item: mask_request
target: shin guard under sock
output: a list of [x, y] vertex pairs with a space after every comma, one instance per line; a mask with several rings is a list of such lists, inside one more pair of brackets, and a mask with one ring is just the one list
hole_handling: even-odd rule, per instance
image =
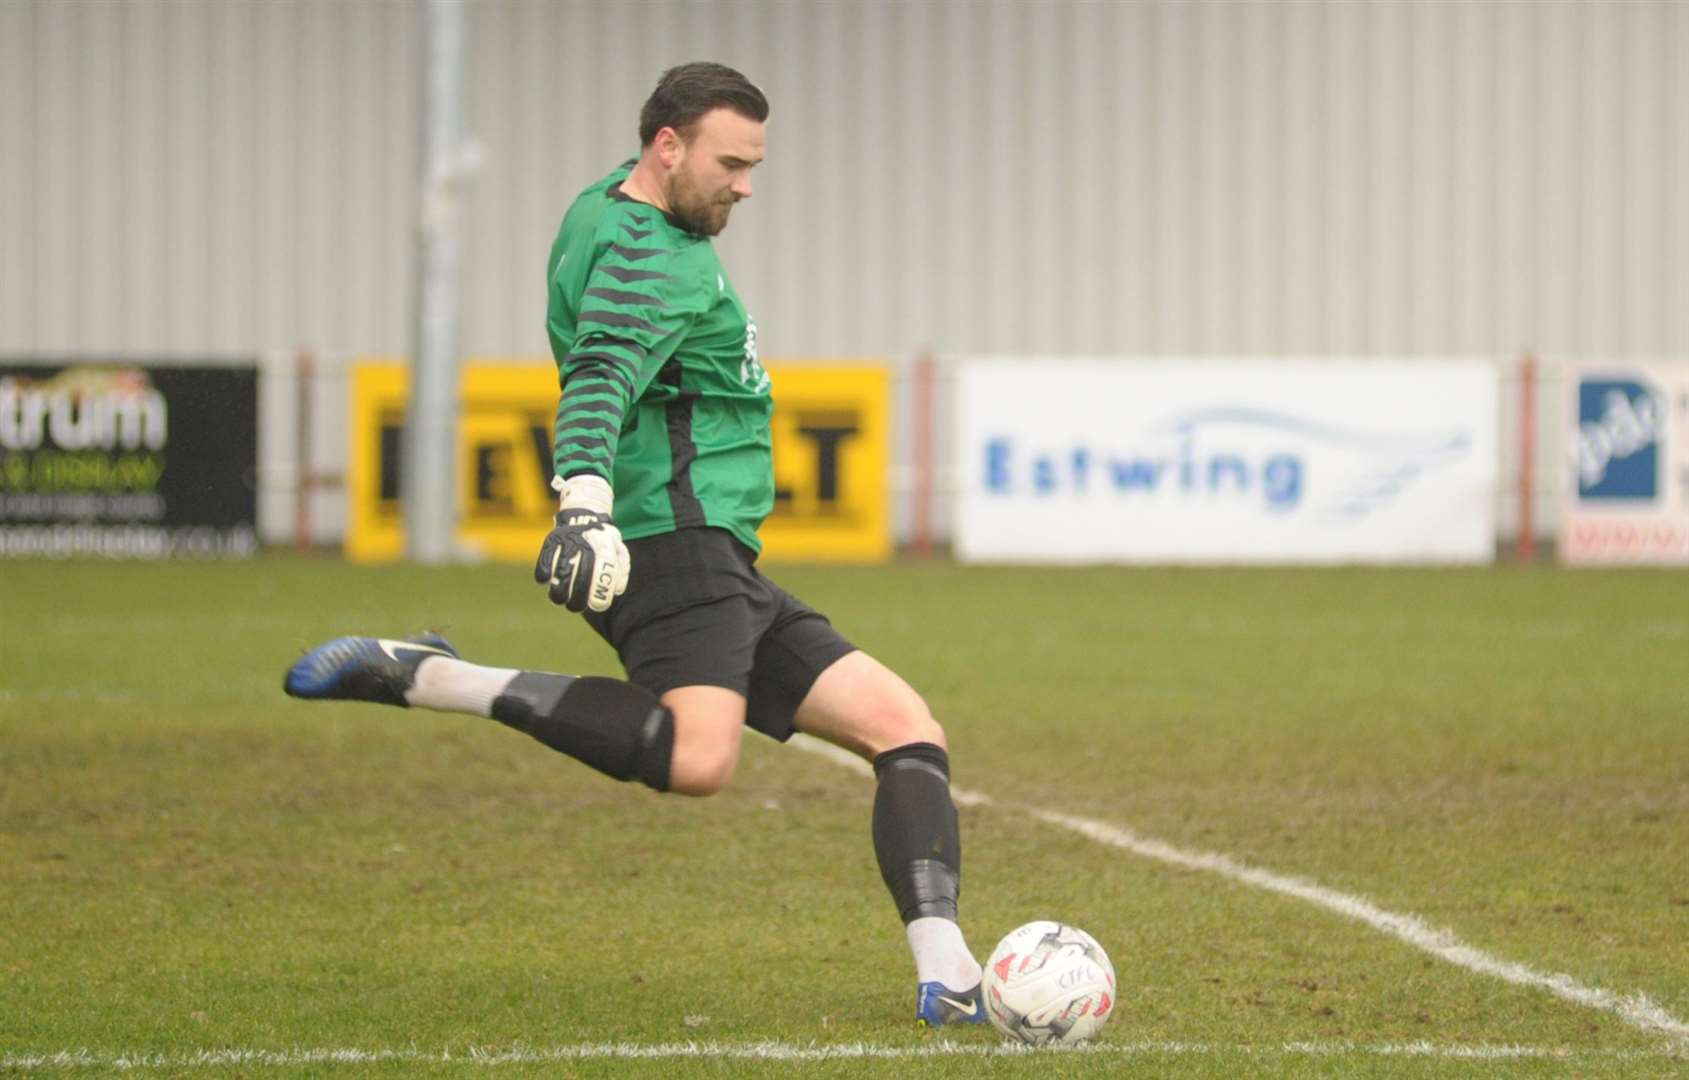
[[515, 677], [493, 703], [492, 717], [619, 781], [638, 780], [657, 791], [668, 791], [674, 739], [674, 716], [648, 691], [625, 681], [593, 676], [577, 677], [524, 671]]
[[949, 792], [949, 763], [945, 749], [930, 743], [912, 743], [881, 754], [873, 762], [878, 781], [873, 813], [873, 841], [882, 876], [896, 903], [904, 924], [930, 916], [957, 921], [960, 869], [959, 820]]

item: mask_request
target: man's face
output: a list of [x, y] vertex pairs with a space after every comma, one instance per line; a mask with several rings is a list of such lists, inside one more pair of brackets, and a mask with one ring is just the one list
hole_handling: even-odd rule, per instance
[[712, 236], [719, 234], [725, 226], [733, 204], [752, 195], [751, 169], [764, 159], [764, 124], [720, 107], [702, 116], [690, 142], [685, 144], [679, 161], [667, 176], [664, 193], [672, 216], [682, 228], [697, 235]]

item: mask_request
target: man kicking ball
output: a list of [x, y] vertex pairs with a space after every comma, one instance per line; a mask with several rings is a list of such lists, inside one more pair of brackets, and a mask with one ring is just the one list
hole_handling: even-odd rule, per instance
[[981, 972], [958, 926], [960, 846], [944, 731], [906, 681], [840, 636], [827, 619], [764, 577], [756, 566], [759, 527], [774, 505], [770, 380], [758, 359], [756, 326], [730, 282], [711, 242], [752, 189], [751, 172], [764, 158], [768, 102], [739, 72], [714, 63], [690, 63], [666, 72], [641, 111], [641, 154], [585, 190], [570, 207], [553, 244], [548, 267], [548, 329], [563, 388], [555, 425], [554, 464], [560, 506], [534, 571], [553, 601], [575, 611], [618, 652], [628, 680], [497, 668], [468, 663], [438, 634], [402, 640], [343, 636], [308, 652], [286, 675], [285, 692], [300, 698], [368, 701], [492, 717], [611, 777], [695, 797], [719, 793], [733, 777], [746, 725], [782, 742], [801, 730], [871, 760], [877, 779], [871, 834], [881, 872], [903, 918], [917, 973], [916, 1020], [928, 1026], [982, 1022]]

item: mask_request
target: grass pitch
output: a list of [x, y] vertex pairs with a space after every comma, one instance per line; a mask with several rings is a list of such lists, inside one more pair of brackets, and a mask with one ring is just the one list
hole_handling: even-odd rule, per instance
[[1034, 819], [1023, 807], [1061, 811], [1352, 894], [1443, 928], [1487, 954], [1689, 1017], [1689, 575], [1535, 570], [1009, 570], [912, 563], [877, 569], [772, 568], [769, 572], [921, 688], [949, 732], [956, 783], [996, 801], [964, 810], [964, 924], [979, 955], [1020, 921], [1049, 916], [1084, 925], [1111, 951], [1122, 988], [1116, 1015], [1091, 1053], [1000, 1055], [992, 1032], [926, 1033], [911, 1028], [913, 972], [869, 845], [870, 783], [838, 764], [750, 735], [736, 784], [720, 798], [694, 802], [613, 783], [488, 720], [285, 699], [280, 674], [302, 649], [335, 634], [443, 628], [469, 658], [503, 665], [615, 674], [615, 659], [576, 618], [551, 607], [519, 567], [355, 569], [330, 559], [272, 555], [244, 565], [0, 562], [0, 1072], [297, 1075], [865, 1075], [1236, 1075], [1460, 1075], [1673, 1076], [1689, 1070], [1689, 1041], [1451, 964], [1332, 912], [1221, 876], [1145, 860]]

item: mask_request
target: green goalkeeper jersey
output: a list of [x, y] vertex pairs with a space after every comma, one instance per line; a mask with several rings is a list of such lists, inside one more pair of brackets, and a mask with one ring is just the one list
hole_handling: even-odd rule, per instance
[[562, 390], [554, 431], [554, 467], [561, 478], [590, 472], [609, 480], [615, 493], [614, 518], [629, 540], [702, 524], [726, 529], [755, 551], [761, 551], [757, 530], [773, 506], [770, 380], [758, 361], [756, 327], [725, 274], [710, 239], [683, 231], [656, 207], [627, 197], [619, 187], [635, 163], [631, 160], [583, 192], [568, 209], [549, 254], [548, 330]]

